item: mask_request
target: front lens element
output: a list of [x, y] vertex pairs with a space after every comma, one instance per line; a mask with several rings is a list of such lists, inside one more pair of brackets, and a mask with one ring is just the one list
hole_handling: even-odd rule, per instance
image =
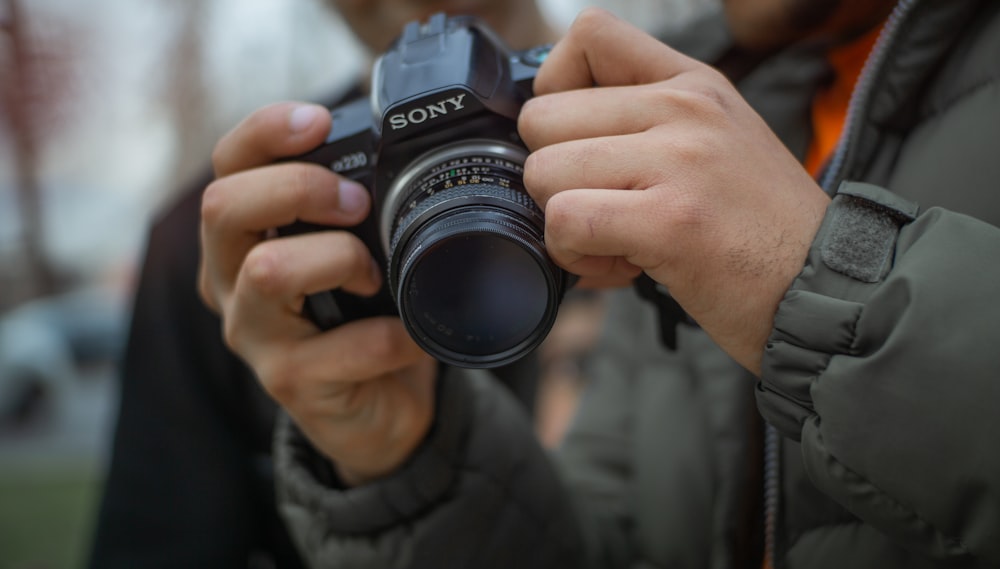
[[401, 269], [399, 295], [400, 311], [418, 342], [441, 359], [466, 367], [491, 367], [515, 360], [531, 350], [548, 333], [560, 297], [559, 282], [552, 279], [552, 268], [543, 251], [533, 248], [522, 232], [510, 228], [503, 212], [487, 211], [465, 211], [452, 217], [458, 224], [429, 224], [410, 241], [407, 247], [409, 254]]

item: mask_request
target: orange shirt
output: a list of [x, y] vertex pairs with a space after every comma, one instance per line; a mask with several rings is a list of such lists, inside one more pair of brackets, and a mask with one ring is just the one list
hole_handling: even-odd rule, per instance
[[804, 162], [805, 167], [814, 177], [818, 175], [836, 148], [845, 122], [850, 99], [865, 62], [883, 27], [878, 26], [852, 42], [835, 48], [828, 53], [828, 59], [834, 71], [833, 82], [818, 92], [813, 100], [811, 114], [813, 137]]

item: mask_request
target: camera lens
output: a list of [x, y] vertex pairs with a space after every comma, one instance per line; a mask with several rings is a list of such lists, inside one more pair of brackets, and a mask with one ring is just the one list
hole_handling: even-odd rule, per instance
[[416, 342], [440, 360], [464, 367], [495, 367], [509, 363], [527, 354], [543, 340], [553, 324], [566, 284], [566, 274], [549, 259], [543, 243], [544, 219], [521, 183], [525, 150], [492, 141], [465, 141], [433, 152], [417, 160], [393, 183], [383, 205], [381, 228], [389, 259], [389, 285], [403, 320]]

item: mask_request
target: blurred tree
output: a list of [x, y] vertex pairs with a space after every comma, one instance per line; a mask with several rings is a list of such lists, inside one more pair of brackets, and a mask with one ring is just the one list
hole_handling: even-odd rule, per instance
[[203, 74], [205, 70], [205, 47], [204, 42], [206, 15], [211, 3], [204, 0], [163, 0], [165, 7], [174, 13], [176, 28], [169, 41], [165, 68], [162, 104], [172, 118], [172, 123], [177, 134], [173, 162], [174, 184], [185, 184], [193, 176], [201, 173], [208, 163], [215, 133], [209, 115], [208, 95]]
[[40, 160], [46, 137], [54, 132], [60, 113], [73, 100], [71, 73], [73, 58], [80, 54], [81, 38], [74, 34], [49, 34], [44, 44], [36, 34], [22, 0], [0, 0], [0, 122], [9, 137], [13, 155], [15, 189], [21, 216], [21, 239], [23, 251], [23, 273], [8, 274], [6, 278], [20, 278], [21, 283], [12, 283], [0, 288], [0, 309], [30, 298], [54, 294], [60, 287], [58, 276], [45, 250], [45, 237]]

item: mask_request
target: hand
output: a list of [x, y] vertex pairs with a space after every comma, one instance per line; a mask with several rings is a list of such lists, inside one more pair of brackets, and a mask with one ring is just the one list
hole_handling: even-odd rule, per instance
[[372, 295], [381, 287], [381, 273], [364, 243], [350, 232], [333, 230], [266, 240], [267, 231], [299, 220], [340, 228], [361, 222], [370, 210], [370, 197], [364, 188], [319, 165], [293, 162], [274, 163], [276, 159], [298, 155], [322, 144], [330, 128], [330, 113], [321, 107], [282, 103], [265, 108], [248, 117], [217, 144], [212, 158], [217, 178], [205, 191], [202, 202], [200, 294], [205, 303], [222, 316], [226, 344], [247, 362], [271, 396], [284, 407], [317, 449], [333, 460], [346, 483], [357, 484], [393, 471], [413, 452], [428, 430], [433, 416], [433, 385], [437, 365], [415, 345], [397, 318], [365, 318], [322, 333], [301, 314], [306, 295], [338, 287], [355, 294]]
[[523, 107], [518, 130], [532, 151], [525, 166], [525, 186], [546, 213], [546, 245], [553, 258], [566, 269], [587, 278], [629, 280], [642, 270], [667, 287], [684, 309], [737, 361], [756, 374], [779, 300], [801, 269], [830, 200], [721, 73], [675, 51], [607, 13], [593, 8], [582, 13], [539, 70], [534, 85], [536, 96]]

